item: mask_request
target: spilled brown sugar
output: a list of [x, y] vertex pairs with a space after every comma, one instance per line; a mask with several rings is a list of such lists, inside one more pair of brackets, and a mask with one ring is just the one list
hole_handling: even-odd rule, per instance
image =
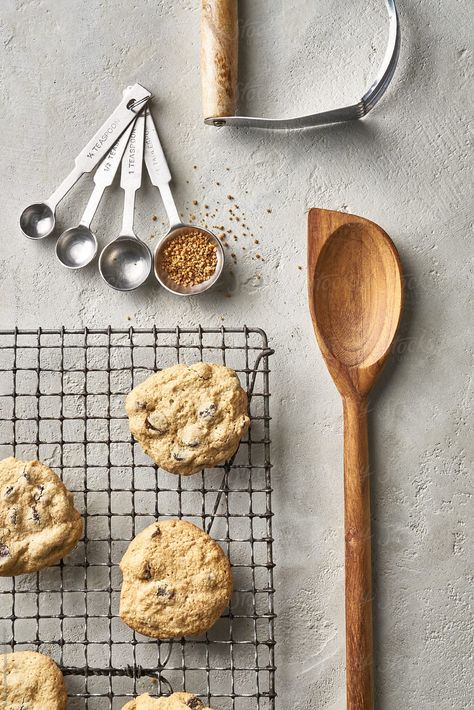
[[167, 243], [163, 251], [162, 266], [172, 281], [181, 286], [194, 286], [202, 283], [212, 277], [216, 270], [217, 264], [217, 246], [206, 234], [198, 230], [193, 230], [176, 236]]

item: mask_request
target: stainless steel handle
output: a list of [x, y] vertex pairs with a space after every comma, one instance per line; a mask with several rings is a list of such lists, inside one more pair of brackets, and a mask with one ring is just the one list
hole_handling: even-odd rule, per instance
[[121, 186], [124, 191], [124, 208], [121, 235], [131, 236], [135, 236], [133, 228], [136, 191], [140, 188], [142, 180], [143, 159], [144, 151], [145, 115], [142, 111], [137, 118], [134, 125], [126, 148], [121, 163]]
[[129, 140], [134, 125], [134, 121], [125, 131], [120, 138], [112, 147], [96, 171], [94, 177], [95, 186], [84, 211], [80, 224], [89, 228], [94, 217], [106, 188], [112, 185], [113, 181], [121, 162], [124, 152]]
[[134, 127], [136, 119], [134, 119], [132, 123], [124, 132], [118, 141], [113, 145], [108, 154], [101, 163], [94, 175], [94, 184], [107, 187], [112, 184], [120, 164]]
[[138, 112], [148, 100], [152, 94], [138, 83], [124, 90], [121, 102], [90, 140], [75, 159], [75, 167], [46, 201], [46, 203], [54, 212], [57, 205], [83, 174], [92, 171], [121, 135], [127, 127], [135, 118]]
[[149, 107], [145, 109], [146, 120], [145, 129], [145, 162], [151, 183], [159, 189], [170, 224], [170, 228], [181, 225], [181, 220], [174, 201], [169, 184], [171, 180], [171, 175], [161, 143]]

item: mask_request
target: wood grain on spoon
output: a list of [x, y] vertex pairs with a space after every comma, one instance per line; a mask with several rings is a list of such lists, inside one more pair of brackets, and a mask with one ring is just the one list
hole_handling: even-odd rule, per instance
[[371, 559], [370, 488], [367, 425], [367, 396], [374, 384], [388, 356], [400, 321], [403, 299], [403, 281], [398, 253], [388, 235], [377, 225], [360, 217], [326, 210], [311, 209], [308, 222], [308, 282], [310, 309], [316, 336], [328, 368], [343, 399], [344, 421], [345, 590], [346, 604], [346, 677], [348, 710], [372, 710], [374, 705]]

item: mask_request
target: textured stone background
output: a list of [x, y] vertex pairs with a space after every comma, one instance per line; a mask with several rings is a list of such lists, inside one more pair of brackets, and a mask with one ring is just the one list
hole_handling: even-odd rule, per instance
[[[407, 275], [407, 305], [399, 345], [372, 404], [372, 441], [378, 708], [458, 710], [472, 707], [472, 477], [472, 328], [472, 180], [472, 3], [468, 0], [399, 0], [404, 37], [400, 65], [388, 95], [366, 122], [289, 135], [212, 129], [203, 125], [200, 112], [199, 2], [147, 0], [2, 0], [0, 23], [0, 117], [2, 190], [1, 327], [140, 325], [257, 325], [266, 329], [275, 349], [272, 399], [278, 606], [279, 708], [340, 710], [344, 705], [344, 664], [341, 405], [315, 345], [306, 303], [305, 264], [306, 211], [312, 206], [346, 210], [374, 219], [388, 231], [399, 248]], [[69, 273], [54, 260], [54, 238], [31, 244], [18, 233], [17, 218], [23, 206], [50, 193], [70, 168], [73, 157], [119, 97], [122, 87], [137, 79], [155, 93], [155, 115], [173, 173], [175, 193], [185, 218], [206, 203], [218, 211], [214, 223], [230, 227], [227, 194], [231, 192], [260, 244], [242, 235], [235, 244], [236, 261], [219, 289], [200, 299], [178, 300], [151, 284], [130, 295], [114, 293], [100, 280], [95, 265], [80, 273]], [[358, 98], [372, 78], [384, 49], [386, 22], [383, 0], [353, 0], [349, 8], [337, 1], [257, 2], [241, 1], [243, 20], [242, 96], [248, 111], [278, 115], [304, 113]], [[151, 243], [160, 235], [163, 211], [157, 194], [148, 185], [139, 198], [137, 229]], [[101, 244], [119, 231], [121, 202], [118, 187], [104, 201], [95, 226]], [[85, 178], [60, 208], [60, 227], [75, 224], [91, 187]]]

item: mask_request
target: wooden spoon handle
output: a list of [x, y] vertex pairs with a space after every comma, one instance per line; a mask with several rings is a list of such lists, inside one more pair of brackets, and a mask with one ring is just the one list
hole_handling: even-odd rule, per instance
[[202, 0], [201, 25], [201, 69], [203, 113], [205, 118], [220, 116], [230, 116], [236, 114], [238, 63], [238, 0]]
[[373, 674], [372, 590], [370, 492], [367, 421], [367, 403], [365, 399], [344, 398], [344, 487], [345, 509], [345, 592], [346, 614], [346, 664], [347, 710], [373, 710], [374, 704]]

